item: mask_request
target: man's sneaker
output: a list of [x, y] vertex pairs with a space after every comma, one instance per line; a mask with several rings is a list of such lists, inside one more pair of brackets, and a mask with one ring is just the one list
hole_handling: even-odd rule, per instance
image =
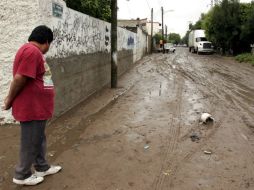
[[42, 177], [53, 174], [57, 173], [63, 168], [60, 166], [50, 166], [50, 167], [47, 171], [41, 172], [35, 171], [35, 175], [41, 177]]
[[33, 174], [33, 175], [30, 176], [30, 177], [23, 180], [20, 180], [13, 178], [13, 183], [20, 185], [36, 185], [42, 182], [44, 179], [43, 177], [37, 176]]

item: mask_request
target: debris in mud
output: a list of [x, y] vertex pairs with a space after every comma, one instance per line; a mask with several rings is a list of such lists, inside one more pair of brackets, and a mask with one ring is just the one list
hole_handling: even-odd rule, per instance
[[133, 182], [128, 182], [128, 185], [132, 187], [136, 184]]
[[145, 145], [144, 148], [145, 150], [149, 148], [150, 146], [149, 145]]
[[195, 133], [193, 133], [190, 137], [193, 143], [194, 142], [198, 142], [200, 139], [200, 137]]
[[170, 170], [168, 170], [162, 173], [165, 175], [168, 176], [170, 175]]
[[55, 155], [56, 151], [52, 151], [48, 153], [48, 156], [53, 157]]
[[241, 134], [242, 137], [247, 141], [248, 141], [248, 137], [243, 134]]
[[202, 113], [201, 118], [200, 119], [201, 123], [206, 124], [207, 123], [214, 122], [214, 118], [208, 113]]
[[202, 112], [195, 110], [193, 111], [197, 114], [200, 114]]
[[208, 155], [211, 155], [212, 153], [213, 152], [209, 150], [205, 150], [204, 153]]

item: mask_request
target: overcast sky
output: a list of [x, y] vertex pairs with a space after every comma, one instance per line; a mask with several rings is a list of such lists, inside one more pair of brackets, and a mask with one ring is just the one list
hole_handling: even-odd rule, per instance
[[[194, 25], [202, 13], [206, 13], [210, 9], [211, 5], [211, 0], [118, 0], [118, 8], [119, 6], [118, 15], [118, 19], [135, 19], [139, 17], [140, 19], [144, 18], [148, 18], [149, 22], [151, 19], [151, 8], [155, 9], [154, 10], [154, 21], [157, 21], [161, 23], [161, 8], [163, 5], [165, 14], [164, 15], [164, 22], [168, 28], [168, 33], [172, 33], [172, 32], [180, 34], [182, 38], [188, 29], [188, 26], [191, 21]], [[251, 0], [240, 0], [240, 2], [251, 2]]]

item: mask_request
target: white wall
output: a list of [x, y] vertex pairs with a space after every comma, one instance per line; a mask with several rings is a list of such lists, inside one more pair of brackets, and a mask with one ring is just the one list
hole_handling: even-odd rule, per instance
[[133, 60], [137, 61], [140, 60], [143, 56], [146, 51], [147, 53], [147, 37], [144, 32], [140, 29], [138, 27], [137, 35], [136, 52], [136, 59]]
[[[54, 1], [63, 7], [63, 14], [62, 18], [59, 18], [51, 16], [50, 17], [48, 24], [52, 29], [54, 33], [55, 38], [52, 44], [50, 51], [47, 55], [49, 57], [66, 57], [70, 55], [88, 54], [98, 52], [110, 52], [110, 37], [111, 27], [110, 23], [103, 21], [81, 13], [71, 9], [67, 8], [65, 2], [58, 0], [59, 1]], [[127, 30], [118, 27], [118, 50], [129, 49], [133, 49], [134, 45], [130, 43], [128, 45], [128, 39], [134, 38], [136, 34]], [[50, 0], [44, 0], [42, 4], [48, 5], [52, 4]], [[52, 6], [48, 7], [52, 12]]]
[[[39, 25], [44, 24], [52, 28], [55, 38], [47, 55], [47, 57], [54, 58], [63, 58], [71, 55], [88, 54], [99, 52], [110, 52], [110, 23], [105, 22], [100, 20], [67, 8], [65, 2], [61, 0], [1, 0], [0, 3], [0, 56], [0, 104], [3, 105], [4, 98], [7, 94], [10, 83], [12, 79], [12, 66], [14, 57], [16, 52], [21, 45], [25, 43], [33, 28]], [[128, 31], [122, 28], [118, 28], [118, 50], [125, 50], [123, 49], [133, 50], [134, 62], [142, 58], [144, 50], [147, 44], [145, 42], [146, 36], [139, 31], [138, 34]], [[13, 122], [13, 120], [10, 111], [2, 111], [0, 108], [0, 124]], [[56, 3], [64, 9], [61, 18], [53, 16], [53, 12], [52, 3]]]
[[[159, 23], [158, 22], [154, 22], [153, 25], [153, 35], [154, 35], [160, 31], [161, 27]], [[150, 23], [146, 23], [148, 24], [146, 25], [148, 34], [151, 35], [151, 22], [148, 22]]]
[[[17, 50], [22, 44], [26, 42], [29, 35], [32, 29], [38, 24], [40, 19], [38, 9], [38, 2], [33, 0], [20, 1], [14, 0], [1, 0], [0, 3], [0, 64], [0, 104], [2, 107], [4, 98], [6, 96], [10, 83], [12, 79], [12, 64], [15, 54]], [[8, 122], [8, 123], [13, 121], [10, 112], [3, 112], [0, 108], [0, 123], [4, 122]]]

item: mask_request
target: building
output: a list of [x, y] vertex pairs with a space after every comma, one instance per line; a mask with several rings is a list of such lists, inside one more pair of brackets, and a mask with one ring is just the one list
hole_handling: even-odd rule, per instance
[[[152, 22], [147, 20], [147, 18], [142, 19], [136, 18], [138, 19], [130, 19], [132, 20], [122, 19], [118, 20], [118, 26], [121, 27], [128, 29], [139, 27], [149, 35], [151, 35], [151, 28]], [[158, 33], [161, 29], [161, 24], [158, 22], [153, 22], [153, 34], [154, 34]]]
[[[160, 33], [161, 29], [161, 24], [158, 22], [153, 22], [153, 35], [159, 33]], [[146, 24], [146, 28], [149, 35], [151, 35], [151, 28], [152, 22], [147, 22]]]

